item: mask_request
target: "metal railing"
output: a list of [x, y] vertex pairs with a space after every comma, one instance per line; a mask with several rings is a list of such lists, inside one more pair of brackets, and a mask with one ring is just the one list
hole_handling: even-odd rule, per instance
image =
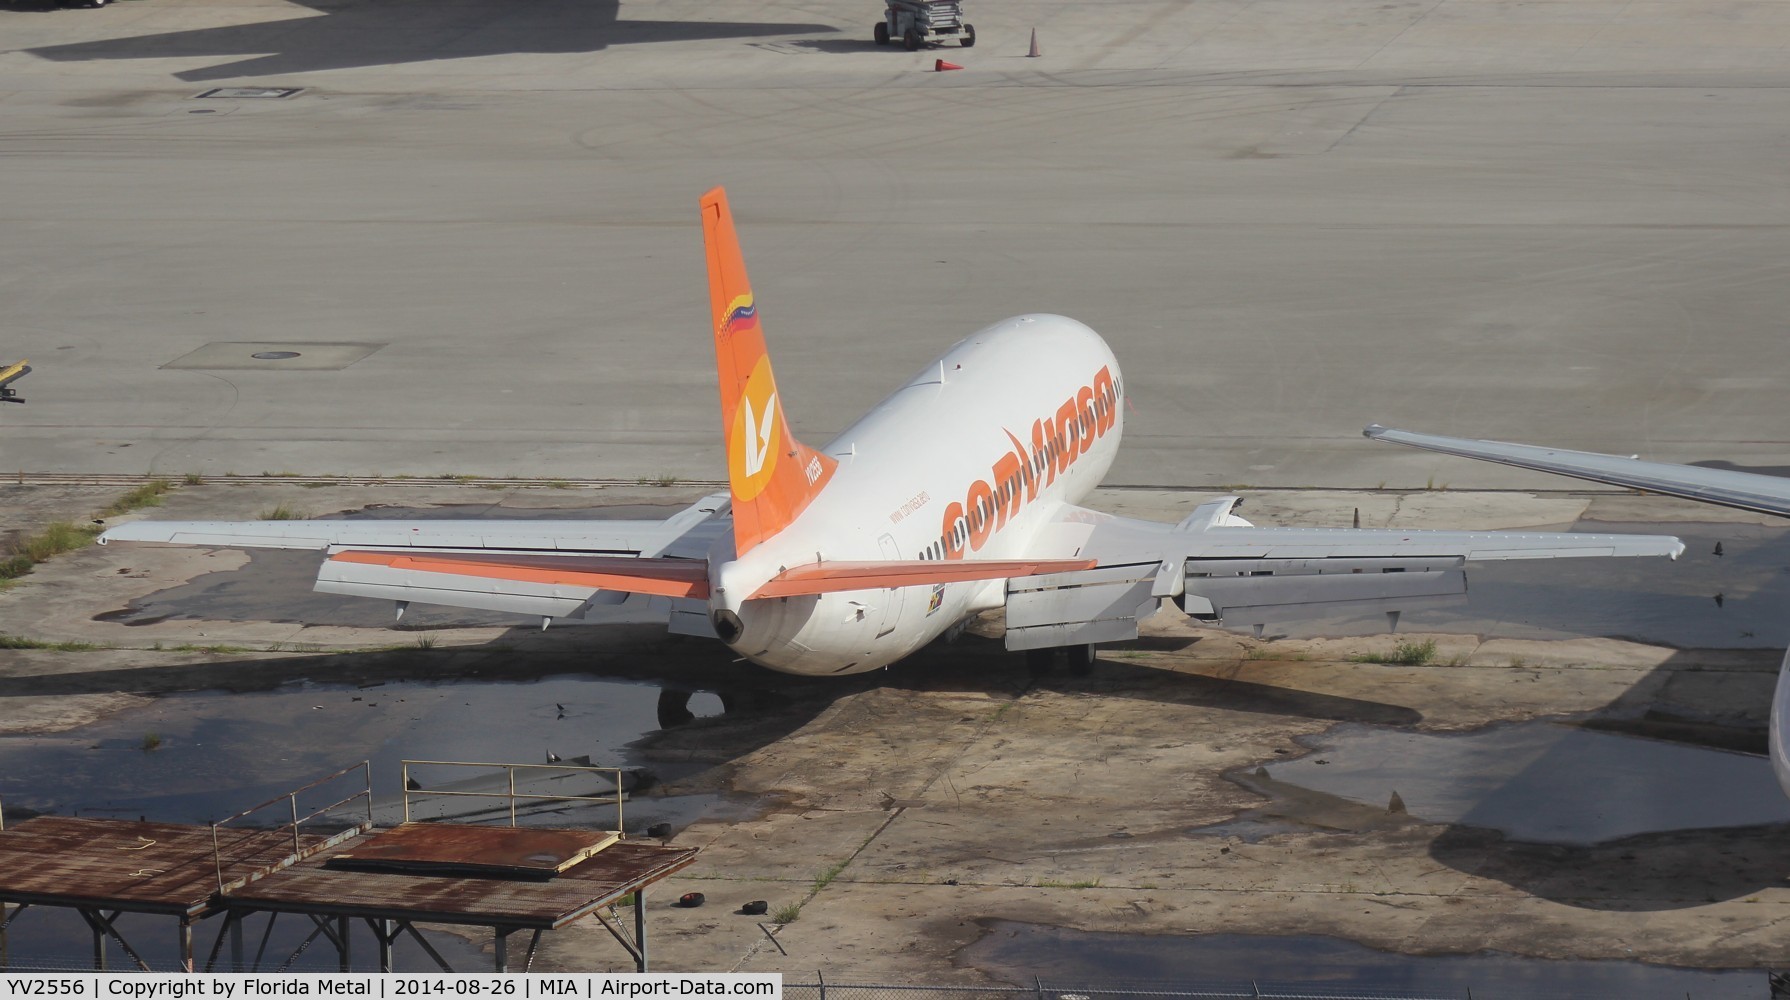
[[[370, 761], [362, 761], [230, 816], [210, 824], [215, 873], [220, 891], [225, 888], [219, 831], [226, 825], [283, 802], [288, 803], [290, 820], [273, 829], [291, 828], [292, 852], [288, 858], [272, 866], [269, 870], [278, 870], [303, 859], [306, 854], [301, 841], [301, 828], [303, 824], [340, 808], [358, 799], [365, 799], [366, 819], [348, 830], [339, 832], [313, 847], [313, 852], [334, 844], [348, 835], [364, 832], [373, 827], [373, 806]], [[300, 817], [298, 801], [299, 795], [349, 775], [358, 768], [363, 777], [362, 789]]]
[[[507, 799], [510, 823], [514, 827], [518, 824], [517, 801], [588, 802], [602, 804], [613, 802], [616, 809], [615, 832], [619, 834], [624, 830], [623, 805], [627, 797], [624, 786], [625, 769], [563, 763], [533, 764], [424, 760], [403, 760], [403, 818], [405, 823], [411, 822], [411, 799], [413, 795], [433, 797], [439, 796]], [[608, 795], [543, 794], [517, 791], [516, 778], [518, 770], [599, 774], [612, 779], [615, 787], [613, 798]], [[474, 791], [424, 788], [412, 779], [411, 766], [475, 768], [504, 771], [508, 788], [503, 791]]]

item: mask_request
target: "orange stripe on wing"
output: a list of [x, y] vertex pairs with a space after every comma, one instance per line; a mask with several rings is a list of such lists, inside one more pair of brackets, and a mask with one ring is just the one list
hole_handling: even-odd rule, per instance
[[708, 595], [707, 564], [691, 560], [580, 556], [510, 556], [488, 555], [448, 556], [350, 550], [330, 556], [331, 561], [385, 566], [394, 569], [553, 585], [587, 586], [605, 590], [661, 596], [706, 599]]
[[751, 595], [754, 599], [985, 580], [1002, 579], [1093, 569], [1097, 561], [1089, 559], [1062, 560], [1010, 560], [826, 562], [797, 567], [779, 574]]

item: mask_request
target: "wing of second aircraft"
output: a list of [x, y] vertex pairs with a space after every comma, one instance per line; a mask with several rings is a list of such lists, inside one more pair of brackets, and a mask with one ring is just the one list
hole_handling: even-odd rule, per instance
[[1374, 423], [1363, 430], [1365, 437], [1436, 452], [1497, 463], [1780, 516], [1790, 516], [1790, 479], [1753, 473], [1644, 461], [1637, 458], [1502, 442], [1439, 436], [1387, 428]]

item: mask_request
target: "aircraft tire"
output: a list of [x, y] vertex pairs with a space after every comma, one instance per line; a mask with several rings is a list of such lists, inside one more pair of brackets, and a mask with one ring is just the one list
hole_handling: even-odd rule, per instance
[[960, 40], [961, 47], [966, 48], [973, 47], [976, 40], [975, 30], [973, 26], [967, 23], [962, 26], [962, 34]]
[[887, 46], [891, 43], [887, 23], [879, 21], [874, 27], [873, 36], [876, 44], [880, 46]]
[[1066, 651], [1069, 669], [1072, 675], [1083, 676], [1091, 672], [1092, 666], [1096, 659], [1094, 648], [1090, 643], [1068, 647]]
[[903, 42], [904, 46], [907, 51], [916, 51], [920, 45], [920, 36], [917, 30], [911, 28], [903, 35]]

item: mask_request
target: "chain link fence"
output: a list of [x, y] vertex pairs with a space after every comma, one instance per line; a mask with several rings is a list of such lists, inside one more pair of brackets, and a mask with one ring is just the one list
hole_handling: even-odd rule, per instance
[[[1095, 986], [1038, 981], [1031, 987], [959, 987], [845, 983], [829, 983], [820, 978], [804, 981], [797, 975], [785, 975], [783, 1000], [1637, 1000], [1632, 993], [1568, 991], [1555, 992], [1531, 983], [1504, 989], [1463, 987], [1453, 990], [1415, 992], [1363, 987], [1333, 987], [1310, 983], [1243, 982], [1237, 983], [1103, 983]], [[1761, 971], [1749, 982], [1737, 982], [1705, 992], [1649, 993], [1645, 996], [1691, 1000], [1776, 1000], [1790, 997], [1790, 977]]]
[[[785, 1000], [1643, 1000], [1790, 1000], [1790, 975], [1760, 970], [1753, 974], [1723, 969], [1719, 983], [1711, 981], [1685, 989], [1682, 984], [1648, 990], [1560, 989], [1532, 979], [1519, 983], [1489, 983], [1415, 991], [1359, 985], [1329, 985], [1311, 982], [1244, 981], [1240, 982], [1101, 982], [1097, 984], [1036, 980], [1029, 986], [942, 986], [833, 982], [811, 972], [786, 972], [782, 995]], [[0, 952], [0, 973], [59, 973], [95, 971], [89, 953], [55, 950], [26, 957]], [[332, 954], [301, 951], [284, 962], [269, 963], [260, 973], [337, 973], [339, 960]], [[114, 950], [107, 972], [130, 974], [141, 970]], [[434, 971], [434, 965], [415, 955], [415, 961], [398, 961], [398, 967]], [[463, 968], [459, 971], [485, 974], [478, 964]], [[239, 971], [220, 961], [215, 972]]]

